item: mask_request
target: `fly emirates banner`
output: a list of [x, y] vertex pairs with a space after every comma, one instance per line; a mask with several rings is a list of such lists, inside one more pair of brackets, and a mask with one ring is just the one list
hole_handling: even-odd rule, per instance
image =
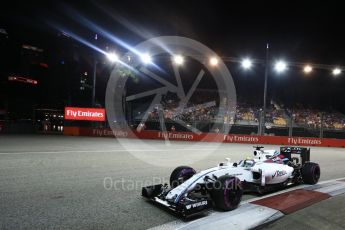
[[96, 121], [105, 121], [105, 109], [103, 108], [88, 108], [70, 107], [65, 107], [65, 120], [77, 120]]

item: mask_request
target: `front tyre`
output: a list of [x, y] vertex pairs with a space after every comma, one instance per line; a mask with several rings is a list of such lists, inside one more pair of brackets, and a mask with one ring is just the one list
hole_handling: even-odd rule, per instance
[[320, 177], [321, 169], [320, 171], [320, 167], [318, 164], [311, 162], [307, 162], [309, 163], [304, 164], [302, 168], [301, 167], [301, 172], [302, 178], [304, 183], [309, 184], [316, 184], [318, 181]]
[[243, 194], [243, 190], [241, 186], [241, 181], [237, 177], [233, 177], [226, 175], [218, 178], [216, 182], [215, 182], [211, 192], [211, 196], [215, 204], [216, 208], [226, 211], [229, 211], [237, 208], [241, 200]]
[[170, 179], [170, 184], [171, 188], [174, 188], [178, 186], [188, 179], [193, 176], [196, 172], [193, 168], [186, 166], [180, 166], [176, 168], [175, 168], [171, 174]]

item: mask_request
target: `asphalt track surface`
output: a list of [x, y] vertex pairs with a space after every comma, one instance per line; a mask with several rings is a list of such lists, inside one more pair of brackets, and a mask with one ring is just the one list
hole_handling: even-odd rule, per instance
[[[136, 152], [136, 156], [130, 153], [115, 139], [108, 138], [51, 136], [0, 136], [0, 229], [145, 229], [161, 225], [176, 220], [176, 218], [142, 199], [140, 195], [142, 186], [150, 183], [168, 182], [171, 171], [176, 167], [176, 155], [182, 158], [197, 159], [204, 150], [217, 145], [213, 143], [194, 143], [193, 149], [187, 149], [191, 142], [174, 142], [167, 145], [163, 141], [146, 140], [145, 145], [153, 146], [153, 153], [169, 161], [169, 156], [173, 154], [172, 165], [167, 167], [160, 167], [152, 161], [143, 161], [137, 158], [142, 153], [144, 157], [148, 152], [140, 142], [134, 140], [130, 150]], [[321, 148], [311, 147], [311, 160], [320, 163], [322, 172], [320, 181], [345, 177], [345, 149], [339, 148]], [[191, 164], [194, 169], [199, 170], [215, 166], [229, 156], [233, 162], [252, 155], [252, 145], [224, 143], [210, 154]], [[287, 222], [284, 218], [266, 228], [277, 229], [282, 225], [276, 225], [279, 221], [287, 227], [294, 227], [294, 222]], [[332, 200], [336, 203], [344, 203], [344, 196]], [[320, 209], [327, 209], [328, 203], [320, 203]], [[280, 146], [266, 146], [266, 149], [278, 149]], [[243, 199], [250, 199], [253, 195], [245, 195]], [[294, 218], [299, 219], [297, 213]]]

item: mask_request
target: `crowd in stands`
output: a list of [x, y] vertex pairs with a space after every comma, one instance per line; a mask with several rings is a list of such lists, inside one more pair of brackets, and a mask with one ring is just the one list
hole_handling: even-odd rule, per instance
[[316, 129], [321, 128], [321, 124], [324, 129], [345, 129], [345, 115], [340, 113], [336, 111], [328, 111], [313, 109], [304, 108], [300, 106], [299, 107], [294, 109], [292, 115], [293, 113], [293, 119], [296, 125], [309, 127], [310, 128], [314, 128]]
[[259, 107], [251, 106], [247, 104], [243, 103], [239, 103], [241, 104], [237, 104], [235, 119], [235, 121], [250, 122], [258, 122], [259, 120], [260, 109]]
[[[239, 103], [238, 105], [237, 103], [236, 116], [236, 122], [240, 124], [250, 123], [255, 124], [259, 123], [260, 113], [262, 110], [260, 107], [243, 103]], [[288, 122], [286, 118], [286, 111], [278, 106], [274, 105], [276, 104], [270, 104], [266, 110], [266, 122], [273, 125], [280, 126], [285, 126], [289, 123]]]
[[[219, 103], [216, 99], [217, 95], [212, 95], [215, 97], [210, 97], [209, 92], [206, 92], [204, 97], [201, 92], [195, 99], [191, 100], [183, 107], [179, 107], [180, 102], [176, 95], [167, 95], [162, 98], [161, 104], [157, 106], [149, 113], [148, 120], [159, 120], [160, 113], [162, 114], [165, 120], [182, 120], [185, 122], [228, 122], [232, 124], [247, 125], [258, 125], [262, 108], [256, 105], [239, 102], [237, 104], [234, 120], [228, 119], [227, 116], [218, 116]], [[334, 111], [328, 111], [306, 108], [302, 106], [297, 106], [292, 110], [285, 108], [274, 102], [272, 102], [267, 105], [266, 114], [266, 124], [272, 126], [278, 126], [285, 127], [289, 126], [291, 121], [294, 127], [300, 127], [317, 129], [321, 128], [321, 122], [324, 129], [334, 129], [345, 130], [345, 115]]]
[[154, 107], [153, 111], [149, 112], [148, 120], [155, 120], [159, 119], [159, 113], [163, 113], [164, 119], [177, 120], [181, 120], [189, 122], [199, 121], [211, 121], [217, 119], [218, 109], [216, 105], [216, 99], [211, 100], [207, 102], [202, 102], [202, 96], [199, 92], [199, 97], [193, 100], [192, 102], [190, 101], [184, 106], [181, 107], [179, 101], [176, 96], [172, 95], [166, 95], [162, 98], [161, 105]]
[[335, 113], [326, 113], [323, 118], [324, 120], [324, 127], [328, 129], [345, 129], [345, 118], [344, 114], [342, 114], [338, 112], [333, 112]]

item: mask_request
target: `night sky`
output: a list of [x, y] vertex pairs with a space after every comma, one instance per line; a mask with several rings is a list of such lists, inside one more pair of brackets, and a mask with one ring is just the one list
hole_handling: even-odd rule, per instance
[[[0, 76], [3, 84], [9, 73], [21, 73], [28, 74], [41, 82], [36, 90], [13, 87], [15, 94], [19, 95], [25, 92], [29, 95], [25, 100], [30, 100], [30, 104], [42, 104], [55, 105], [74, 104], [87, 105], [90, 95], [81, 95], [75, 92], [82, 72], [92, 72], [92, 59], [96, 52], [75, 40], [61, 35], [61, 30], [69, 31], [88, 41], [93, 42], [96, 31], [92, 24], [102, 28], [117, 38], [132, 46], [152, 37], [167, 35], [185, 36], [199, 41], [211, 48], [221, 56], [241, 58], [246, 57], [264, 59], [266, 42], [270, 43], [270, 58], [274, 60], [282, 58], [287, 61], [324, 64], [338, 66], [345, 66], [345, 36], [343, 32], [345, 17], [340, 1], [320, 3], [316, 1], [306, 2], [278, 1], [274, 3], [266, 1], [214, 1], [106, 1], [54, 2], [50, 3], [36, 1], [32, 3], [12, 2], [11, 6], [1, 7], [1, 15], [0, 28], [4, 28], [8, 34], [7, 40], [2, 38]], [[278, 75], [272, 71], [269, 72], [269, 98], [276, 99], [287, 105], [299, 103], [336, 109], [345, 112], [344, 94], [345, 80], [344, 73], [336, 78], [327, 70], [316, 70], [309, 76], [305, 76], [299, 68], [291, 67], [286, 73]], [[227, 63], [235, 82], [238, 95], [249, 101], [262, 98], [264, 72], [262, 66], [255, 66], [250, 72], [245, 72], [235, 63]], [[42, 60], [50, 66], [45, 69], [27, 67], [20, 48], [23, 43], [34, 45], [45, 50]], [[103, 49], [107, 46], [113, 47], [120, 52], [126, 52], [127, 50], [98, 33], [97, 45]], [[106, 79], [102, 78], [97, 86], [98, 96], [100, 102], [106, 85]], [[107, 76], [111, 68], [104, 65], [99, 68], [98, 74]]]

